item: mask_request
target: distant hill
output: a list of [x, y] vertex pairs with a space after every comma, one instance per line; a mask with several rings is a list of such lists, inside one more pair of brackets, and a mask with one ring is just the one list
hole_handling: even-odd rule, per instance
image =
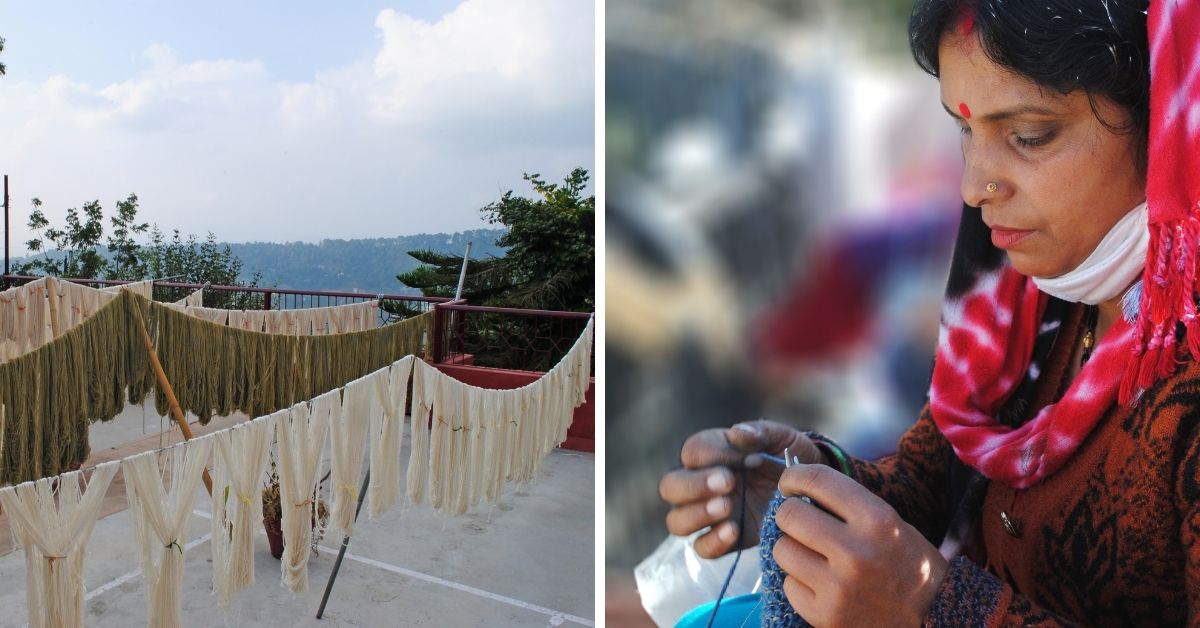
[[[479, 259], [503, 255], [505, 250], [494, 243], [506, 230], [502, 229], [480, 229], [454, 233], [422, 234], [384, 238], [340, 240], [329, 239], [314, 243], [297, 242], [283, 243], [258, 242], [229, 244], [233, 253], [243, 261], [243, 281], [256, 271], [262, 274], [259, 286], [313, 290], [357, 291], [369, 293], [420, 294], [419, 290], [406, 288], [395, 279], [396, 275], [416, 268], [420, 264], [406, 253], [411, 250], [424, 249], [462, 255], [469, 240], [472, 244], [471, 259]], [[28, 258], [13, 258], [13, 265]]]
[[243, 274], [262, 272], [260, 285], [293, 289], [362, 291], [372, 293], [420, 294], [418, 290], [407, 289], [396, 280], [396, 275], [416, 268], [420, 264], [406, 253], [411, 250], [426, 249], [461, 255], [468, 241], [473, 241], [471, 259], [504, 255], [504, 249], [496, 246], [495, 241], [506, 232], [502, 229], [483, 229], [449, 234], [424, 234], [386, 238], [339, 240], [323, 240], [318, 243], [230, 243], [233, 253], [243, 261]]

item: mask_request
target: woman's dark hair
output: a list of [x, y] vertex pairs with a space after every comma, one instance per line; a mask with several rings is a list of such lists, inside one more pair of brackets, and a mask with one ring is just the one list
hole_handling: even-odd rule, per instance
[[1143, 161], [1148, 137], [1150, 84], [1148, 39], [1146, 29], [1147, 0], [917, 0], [909, 24], [910, 45], [915, 59], [921, 68], [935, 77], [939, 76], [938, 53], [942, 36], [951, 29], [970, 23], [971, 32], [978, 36], [985, 54], [994, 62], [1045, 87], [1064, 94], [1081, 89], [1091, 97], [1104, 96], [1127, 109], [1132, 117], [1131, 126], [1116, 128], [1097, 116], [1113, 132], [1137, 133]]

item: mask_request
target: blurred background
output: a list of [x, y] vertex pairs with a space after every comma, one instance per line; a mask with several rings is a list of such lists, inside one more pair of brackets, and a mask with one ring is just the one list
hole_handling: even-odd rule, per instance
[[701, 429], [764, 417], [823, 432], [860, 457], [885, 456], [919, 411], [927, 390], [937, 333], [938, 311], [961, 205], [958, 189], [961, 161], [956, 127], [940, 107], [936, 81], [917, 69], [907, 48], [906, 25], [912, 0], [608, 0], [606, 7], [606, 351], [607, 369], [605, 536], [609, 626], [644, 625], [631, 572], [667, 535], [657, 484], [663, 473], [678, 466], [683, 440]]

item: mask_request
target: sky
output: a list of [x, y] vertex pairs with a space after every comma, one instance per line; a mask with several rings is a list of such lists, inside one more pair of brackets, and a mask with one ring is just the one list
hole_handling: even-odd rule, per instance
[[212, 231], [221, 241], [318, 241], [325, 238], [382, 237], [489, 227], [479, 209], [508, 191], [533, 196], [522, 173], [539, 173], [548, 181], [560, 181], [576, 166], [595, 172], [595, 5], [591, 0], [533, 0], [293, 1], [173, 3], [141, 1], [32, 3], [0, 0], [0, 36], [6, 40], [0, 59], [8, 71], [0, 80], [0, 174], [9, 174], [13, 251], [20, 254], [31, 232], [24, 226], [34, 196], [52, 223], [60, 225], [67, 209], [98, 199], [110, 215], [117, 200], [138, 194], [140, 219], [202, 237]]

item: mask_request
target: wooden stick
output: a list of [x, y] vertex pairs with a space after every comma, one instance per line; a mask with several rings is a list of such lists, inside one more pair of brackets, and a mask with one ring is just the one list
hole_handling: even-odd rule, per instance
[[49, 305], [52, 339], [58, 338], [61, 334], [61, 325], [58, 314], [59, 302], [59, 297], [55, 278], [48, 276], [46, 283], [47, 294]]
[[[179, 426], [185, 440], [190, 440], [193, 436], [182, 410], [162, 367], [144, 321], [141, 311], [140, 303], [136, 299], [133, 309], [141, 330], [144, 343], [147, 349], [151, 363], [160, 387], [167, 398], [173, 417]], [[206, 467], [203, 472], [203, 481], [210, 496], [212, 495], [212, 479]]]

